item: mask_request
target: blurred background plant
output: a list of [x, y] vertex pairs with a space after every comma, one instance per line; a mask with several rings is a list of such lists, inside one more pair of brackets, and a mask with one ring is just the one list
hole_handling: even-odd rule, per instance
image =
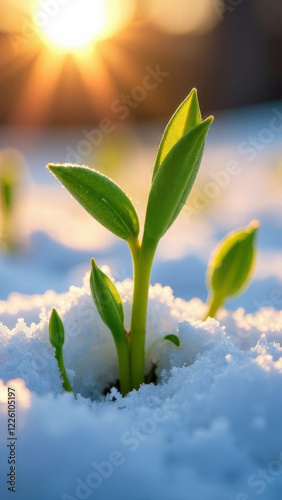
[[1, 248], [3, 252], [12, 253], [20, 249], [21, 241], [21, 216], [20, 212], [21, 198], [21, 194], [25, 180], [26, 171], [24, 158], [18, 151], [10, 148], [11, 149], [5, 149], [0, 152], [0, 190], [1, 194], [0, 201], [0, 232]]

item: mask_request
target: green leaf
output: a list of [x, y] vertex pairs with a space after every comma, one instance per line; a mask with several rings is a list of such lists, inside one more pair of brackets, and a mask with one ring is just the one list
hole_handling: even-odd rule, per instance
[[196, 88], [192, 90], [188, 96], [181, 104], [175, 112], [167, 125], [160, 144], [157, 155], [153, 172], [152, 178], [152, 182], [161, 164], [171, 149], [182, 136], [201, 122], [201, 114], [198, 101]]
[[255, 243], [255, 238], [259, 224], [257, 221], [252, 221], [249, 225], [244, 228], [233, 231], [224, 238], [215, 249], [208, 266], [207, 275], [207, 286], [211, 289], [212, 293], [209, 310], [207, 316], [214, 316], [218, 308], [223, 304], [226, 299], [239, 293], [247, 284], [251, 277], [254, 267], [256, 254]]
[[77, 200], [95, 219], [112, 232], [119, 237], [128, 241], [135, 240], [139, 233], [139, 221], [135, 210], [131, 202], [124, 192], [111, 180], [100, 173], [85, 166], [74, 165], [70, 164], [60, 165], [49, 164], [48, 167], [51, 171]]
[[111, 331], [116, 341], [121, 337], [125, 335], [124, 324], [124, 316], [122, 302], [121, 298], [115, 286], [112, 282], [98, 267], [94, 259], [91, 259], [91, 266], [90, 285], [92, 296], [98, 311], [102, 319]]
[[176, 346], [178, 347], [180, 346], [180, 342], [179, 337], [173, 334], [169, 334], [167, 335], [162, 339], [164, 340], [168, 340]]
[[62, 349], [65, 339], [64, 327], [62, 322], [57, 311], [53, 308], [50, 318], [49, 323], [49, 337], [51, 345], [55, 348], [56, 352], [58, 350], [62, 350]]
[[149, 196], [144, 231], [144, 235], [152, 240], [157, 241], [161, 238], [172, 224], [178, 215], [186, 201], [196, 178], [203, 154], [207, 134], [214, 117], [209, 117], [184, 135], [173, 147], [166, 156], [159, 168], [154, 179]]
[[173, 334], [169, 334], [165, 336], [158, 339], [153, 342], [147, 350], [145, 356], [145, 358], [147, 361], [152, 352], [156, 347], [164, 341], [167, 340], [174, 344], [177, 348], [178, 347], [180, 346], [180, 342], [179, 337]]

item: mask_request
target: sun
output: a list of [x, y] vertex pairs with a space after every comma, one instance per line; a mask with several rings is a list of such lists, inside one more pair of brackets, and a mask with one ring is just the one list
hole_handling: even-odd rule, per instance
[[[56, 47], [66, 51], [74, 51], [86, 46], [94, 40], [99, 38], [106, 26], [107, 22], [107, 16], [105, 0], [70, 0], [66, 3], [62, 4], [61, 3], [56, 15], [51, 16], [42, 28], [41, 35], [45, 42]], [[43, 0], [39, 7], [39, 11], [44, 8], [46, 2]]]
[[[139, 72], [135, 64], [130, 60], [116, 41], [115, 37], [131, 42], [132, 31], [127, 32], [125, 28], [133, 21], [137, 7], [137, 0], [29, 0], [32, 4], [32, 8], [29, 13], [29, 18], [33, 24], [32, 35], [26, 41], [21, 57], [29, 66], [28, 78], [23, 82], [19, 96], [11, 112], [10, 121], [20, 123], [25, 120], [34, 125], [43, 125], [48, 122], [50, 116], [54, 110], [54, 102], [58, 95], [56, 90], [66, 88], [65, 103], [69, 100], [71, 106], [75, 100], [78, 89], [83, 89], [83, 95], [88, 99], [89, 107], [93, 109], [94, 116], [108, 114], [110, 104], [117, 98], [119, 91], [119, 86], [113, 77], [113, 72], [118, 72], [130, 82], [139, 78]], [[73, 78], [66, 76], [71, 74]]]

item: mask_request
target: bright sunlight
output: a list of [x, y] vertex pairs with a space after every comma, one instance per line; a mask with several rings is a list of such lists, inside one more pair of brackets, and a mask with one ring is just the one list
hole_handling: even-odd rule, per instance
[[95, 38], [97, 38], [104, 28], [106, 23], [106, 8], [104, 0], [84, 0], [84, 3], [79, 0], [71, 0], [65, 5], [60, 5], [60, 11], [56, 16], [49, 19], [49, 21], [43, 28], [43, 34], [52, 42], [56, 45], [65, 49], [69, 49], [83, 47]]
[[[118, 89], [108, 68], [109, 63], [116, 71], [123, 72], [124, 78], [138, 79], [134, 68], [123, 52], [115, 42], [114, 36], [127, 27], [134, 17], [136, 9], [136, 0], [28, 0], [33, 3], [25, 17], [30, 21], [28, 34], [25, 38], [21, 35], [18, 40], [18, 45], [22, 51], [20, 55], [25, 62], [33, 61], [29, 68], [28, 78], [21, 84], [21, 90], [16, 104], [11, 113], [11, 120], [21, 121], [24, 116], [28, 116], [29, 122], [37, 125], [47, 123], [59, 85], [66, 86], [71, 92], [75, 92], [78, 85], [82, 85], [89, 103], [95, 113], [105, 114], [105, 104], [111, 102], [117, 97]], [[68, 79], [66, 74], [71, 74], [74, 78]], [[104, 44], [97, 44], [101, 41], [108, 41]]]
[[53, 12], [46, 16], [46, 0], [40, 0], [37, 17], [44, 19], [44, 23], [41, 23], [40, 30], [41, 37], [47, 45], [60, 49], [66, 52], [74, 52], [80, 50], [98, 40], [112, 36], [126, 26], [132, 17], [135, 9], [135, 0], [64, 0], [64, 3], [58, 0], [56, 11]]

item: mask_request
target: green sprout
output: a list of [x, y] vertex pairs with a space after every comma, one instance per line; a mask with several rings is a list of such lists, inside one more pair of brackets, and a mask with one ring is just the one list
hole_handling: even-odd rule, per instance
[[218, 244], [213, 253], [210, 260], [207, 271], [207, 285], [210, 292], [208, 303], [207, 311], [204, 317], [204, 321], [208, 317], [215, 317], [218, 310], [225, 302], [229, 298], [241, 292], [247, 285], [251, 278], [254, 268], [256, 257], [255, 238], [259, 225], [258, 221], [252, 221], [248, 226], [231, 232]]
[[[134, 290], [130, 332], [126, 332], [123, 323], [123, 312], [121, 299], [114, 285], [98, 268], [94, 260], [92, 262], [90, 285], [94, 301], [101, 317], [111, 331], [116, 346], [119, 364], [121, 391], [124, 396], [132, 389], [138, 389], [145, 379], [145, 341], [148, 298], [152, 264], [159, 241], [176, 219], [187, 199], [196, 178], [203, 155], [206, 139], [213, 117], [202, 120], [196, 91], [194, 88], [171, 118], [166, 128], [159, 147], [153, 171], [142, 241], [140, 242], [139, 234], [140, 230], [138, 216], [130, 200], [120, 187], [107, 177], [96, 171], [85, 166], [49, 164], [48, 168], [61, 182], [78, 202], [98, 221], [113, 233], [127, 242], [132, 253]], [[167, 336], [167, 340], [176, 342]]]
[[18, 197], [22, 180], [24, 166], [21, 155], [16, 150], [10, 149], [4, 149], [0, 155], [0, 206], [1, 226], [0, 237], [3, 250], [9, 253], [15, 251], [18, 247], [18, 243], [17, 239], [18, 235], [18, 230], [16, 222], [16, 212], [18, 204]]
[[122, 302], [121, 298], [115, 286], [111, 281], [98, 267], [94, 259], [91, 259], [91, 266], [90, 285], [92, 296], [98, 311], [102, 319], [111, 331], [116, 346], [118, 358], [120, 379], [120, 388], [122, 394], [126, 394], [131, 391], [130, 378], [130, 367], [129, 344], [129, 337], [124, 327], [124, 316]]
[[73, 392], [72, 388], [69, 382], [65, 369], [63, 358], [63, 345], [65, 340], [65, 336], [64, 327], [62, 322], [57, 311], [53, 308], [50, 318], [49, 323], [49, 339], [51, 344], [55, 350], [55, 357], [57, 361], [63, 383], [63, 388], [68, 392]]

